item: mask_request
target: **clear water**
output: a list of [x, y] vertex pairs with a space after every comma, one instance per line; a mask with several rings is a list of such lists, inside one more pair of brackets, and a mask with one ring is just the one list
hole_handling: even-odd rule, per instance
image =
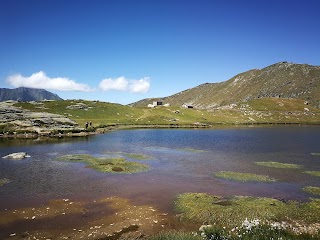
[[[85, 138], [56, 139], [43, 141], [35, 140], [16, 140], [0, 139], [0, 156], [15, 152], [25, 151], [32, 157], [17, 161], [0, 158], [0, 178], [9, 178], [12, 182], [0, 187], [0, 210], [41, 204], [51, 199], [70, 198], [74, 200], [92, 200], [113, 195], [130, 199], [137, 204], [151, 204], [165, 211], [173, 211], [173, 200], [177, 194], [185, 192], [205, 192], [223, 196], [242, 195], [247, 195], [273, 197], [283, 199], [295, 199], [303, 201], [312, 196], [301, 189], [305, 186], [320, 186], [320, 178], [304, 174], [303, 171], [312, 170], [320, 171], [320, 157], [311, 155], [312, 152], [320, 152], [320, 126], [283, 126], [279, 127], [250, 127], [202, 130], [192, 129], [151, 129], [118, 131]], [[145, 154], [153, 158], [142, 162], [149, 164], [152, 169], [148, 172], [133, 174], [123, 174], [101, 173], [86, 167], [81, 163], [57, 162], [55, 158], [60, 155], [85, 153], [97, 156], [116, 156], [122, 154], [118, 152]], [[277, 179], [277, 183], [242, 183], [214, 178], [213, 173], [218, 171], [226, 171], [247, 172], [259, 174], [266, 174]], [[293, 163], [302, 165], [303, 169], [278, 169], [259, 166], [253, 163], [257, 161], [274, 161], [286, 163]], [[200, 152], [185, 150], [190, 149], [205, 150]]]

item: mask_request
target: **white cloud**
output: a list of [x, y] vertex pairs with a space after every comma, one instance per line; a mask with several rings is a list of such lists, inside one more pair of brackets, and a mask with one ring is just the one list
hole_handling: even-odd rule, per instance
[[141, 79], [137, 80], [131, 79], [126, 79], [126, 78], [122, 76], [123, 77], [115, 78], [116, 79], [109, 78], [102, 80], [99, 85], [100, 89], [104, 91], [113, 90], [123, 91], [135, 93], [144, 93], [148, 91], [150, 87], [150, 79], [149, 77], [145, 77]]
[[88, 85], [80, 83], [78, 83], [71, 79], [62, 77], [52, 78], [48, 77], [45, 72], [41, 71], [40, 72], [34, 73], [29, 77], [25, 77], [20, 74], [16, 74], [8, 77], [7, 80], [12, 86], [17, 87], [22, 87], [37, 88], [53, 90], [68, 91], [78, 91], [87, 92], [92, 91]]
[[125, 91], [129, 88], [129, 81], [124, 77], [120, 77], [115, 79], [109, 78], [105, 79], [100, 82], [99, 87], [104, 91], [112, 90]]

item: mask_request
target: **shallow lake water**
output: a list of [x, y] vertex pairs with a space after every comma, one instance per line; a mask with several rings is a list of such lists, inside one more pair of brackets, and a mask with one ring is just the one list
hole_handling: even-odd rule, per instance
[[[111, 196], [123, 197], [129, 199], [136, 204], [149, 204], [155, 206], [163, 211], [174, 212], [174, 200], [177, 194], [187, 192], [205, 192], [226, 197], [236, 195], [247, 195], [273, 197], [281, 199], [295, 199], [303, 202], [312, 196], [301, 189], [305, 186], [319, 186], [320, 179], [302, 172], [310, 170], [320, 171], [320, 157], [311, 155], [311, 153], [320, 152], [320, 126], [275, 126], [271, 127], [240, 127], [202, 130], [196, 129], [148, 129], [116, 131], [84, 138], [63, 138], [43, 141], [39, 140], [23, 139], [19, 140], [5, 139], [0, 139], [0, 153], [1, 157], [10, 153], [24, 151], [32, 157], [17, 161], [0, 158], [0, 178], [6, 178], [13, 181], [0, 187], [0, 210], [31, 206], [43, 204], [51, 199], [69, 198], [75, 200], [93, 200]], [[57, 161], [56, 157], [67, 154], [91, 154], [95, 156], [123, 156], [123, 153], [131, 153], [144, 154], [150, 156], [149, 160], [127, 159], [145, 163], [151, 166], [151, 170], [144, 173], [126, 174], [101, 173], [87, 167], [82, 163], [76, 163]], [[212, 175], [218, 171], [229, 171], [265, 174], [278, 180], [274, 183], [242, 183], [216, 178]], [[274, 161], [284, 163], [292, 163], [302, 165], [302, 169], [279, 169], [255, 165], [255, 161]]]

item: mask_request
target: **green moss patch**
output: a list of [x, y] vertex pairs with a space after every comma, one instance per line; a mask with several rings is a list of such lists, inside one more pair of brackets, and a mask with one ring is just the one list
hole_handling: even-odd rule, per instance
[[155, 236], [151, 237], [150, 240], [203, 240], [203, 238], [202, 237], [198, 235], [196, 236], [191, 233], [184, 232], [180, 231], [168, 231], [166, 232], [161, 232]]
[[301, 166], [297, 164], [292, 164], [276, 162], [255, 162], [257, 165], [262, 166], [277, 168], [283, 168], [292, 169], [296, 169], [301, 168]]
[[316, 195], [320, 195], [320, 187], [308, 186], [309, 187], [304, 187], [303, 190], [309, 193]]
[[220, 171], [216, 173], [215, 172], [214, 176], [220, 178], [241, 182], [274, 182], [277, 180], [266, 175], [259, 175], [251, 173], [243, 173], [227, 171]]
[[313, 176], [320, 177], [320, 171], [305, 171], [304, 173], [308, 174]]
[[[204, 193], [186, 193], [178, 196], [176, 202], [176, 208], [181, 214], [182, 219], [195, 221], [200, 223], [215, 224], [229, 228], [237, 226], [241, 226], [242, 222], [246, 219], [258, 219], [262, 222], [272, 221], [283, 222], [281, 221], [294, 222], [301, 222], [308, 224], [319, 223], [320, 219], [320, 199], [311, 199], [311, 202], [303, 203], [293, 201], [283, 202], [279, 200], [271, 198], [254, 197], [246, 196], [236, 196], [229, 199]], [[220, 204], [225, 201], [229, 204]]]
[[2, 186], [6, 184], [11, 182], [9, 179], [3, 178], [1, 179], [0, 180], [0, 186]]
[[123, 158], [99, 158], [86, 154], [75, 154], [73, 155], [66, 155], [58, 157], [57, 159], [61, 161], [78, 162], [82, 162], [87, 164], [87, 166], [101, 172], [126, 173], [134, 173], [141, 172], [149, 170], [149, 166], [145, 164], [134, 162], [130, 162]]

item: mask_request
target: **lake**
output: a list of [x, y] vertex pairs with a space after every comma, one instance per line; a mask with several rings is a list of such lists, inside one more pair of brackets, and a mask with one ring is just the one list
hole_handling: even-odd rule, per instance
[[[174, 200], [177, 194], [187, 192], [204, 192], [222, 196], [245, 195], [272, 197], [285, 200], [292, 199], [304, 201], [313, 196], [301, 190], [305, 186], [319, 186], [319, 178], [302, 173], [309, 170], [320, 170], [320, 157], [310, 154], [320, 152], [320, 126], [289, 126], [253, 127], [252, 126], [210, 129], [146, 129], [117, 131], [83, 138], [65, 138], [41, 140], [27, 139], [0, 139], [0, 153], [1, 157], [10, 153], [24, 151], [28, 153], [31, 157], [19, 161], [0, 159], [0, 178], [6, 178], [13, 181], [0, 187], [0, 210], [39, 205], [44, 204], [51, 199], [60, 199], [64, 198], [89, 201], [111, 196], [115, 196], [129, 199], [136, 204], [148, 204], [170, 213], [174, 212]], [[112, 157], [123, 156], [124, 152], [149, 155], [149, 160], [127, 159], [145, 163], [151, 166], [151, 171], [132, 174], [119, 174], [98, 172], [88, 167], [83, 163], [76, 163], [57, 161], [56, 157], [67, 154], [89, 154], [99, 157]], [[279, 180], [273, 183], [242, 183], [216, 178], [212, 175], [219, 171], [226, 171], [245, 172], [268, 175]], [[272, 161], [302, 165], [302, 169], [279, 169], [255, 165], [255, 161]]]
[[[0, 186], [0, 211], [13, 219], [19, 214], [20, 219], [28, 213], [30, 217], [25, 217], [8, 225], [0, 225], [0, 238], [10, 238], [18, 232], [18, 239], [23, 239], [27, 236], [57, 239], [71, 238], [75, 239], [92, 234], [91, 224], [99, 222], [101, 227], [106, 223], [104, 230], [115, 232], [114, 228], [126, 229], [127, 223], [118, 218], [118, 222], [114, 225], [115, 211], [100, 201], [115, 196], [115, 204], [122, 199], [129, 199], [132, 205], [144, 206], [146, 213], [154, 207], [160, 211], [155, 216], [166, 216], [165, 219], [151, 220], [152, 216], [144, 219], [150, 219], [146, 229], [139, 225], [141, 230], [151, 234], [162, 230], [161, 226], [166, 228], [181, 229], [182, 225], [175, 217], [174, 202], [178, 194], [189, 192], [203, 192], [226, 197], [237, 195], [271, 197], [283, 200], [292, 200], [305, 201], [314, 196], [301, 189], [306, 186], [320, 186], [319, 177], [308, 175], [303, 171], [320, 171], [320, 157], [310, 153], [320, 153], [320, 126], [248, 126], [210, 129], [146, 129], [117, 131], [84, 138], [28, 139], [0, 139], [0, 157], [15, 152], [27, 152], [31, 157], [20, 160], [12, 160], [0, 158], [0, 178], [11, 179], [10, 183]], [[88, 154], [98, 157], [124, 157], [128, 160], [149, 164], [151, 171], [129, 174], [103, 173], [87, 167], [85, 163], [58, 161], [58, 157], [67, 154]], [[218, 171], [226, 171], [261, 174], [277, 179], [277, 182], [268, 183], [252, 182], [242, 183], [214, 177]], [[255, 162], [271, 162], [299, 164], [302, 168], [294, 169], [280, 169], [257, 165]], [[149, 160], [136, 160], [125, 153], [145, 154]], [[70, 203], [81, 207], [61, 209], [61, 204], [71, 198]], [[48, 217], [37, 221], [26, 220], [37, 217], [52, 211], [53, 218]], [[58, 211], [80, 211], [75, 214], [60, 212], [60, 217], [54, 217]], [[123, 204], [123, 215], [127, 214], [129, 205]], [[193, 230], [200, 227], [196, 225], [184, 227]], [[54, 203], [50, 204], [51, 200], [61, 200], [60, 205]], [[137, 212], [131, 219], [141, 217], [141, 213]], [[164, 221], [156, 230], [157, 221]], [[8, 221], [0, 216], [0, 222]], [[75, 231], [76, 227], [84, 230]], [[103, 234], [102, 229], [99, 234]]]

